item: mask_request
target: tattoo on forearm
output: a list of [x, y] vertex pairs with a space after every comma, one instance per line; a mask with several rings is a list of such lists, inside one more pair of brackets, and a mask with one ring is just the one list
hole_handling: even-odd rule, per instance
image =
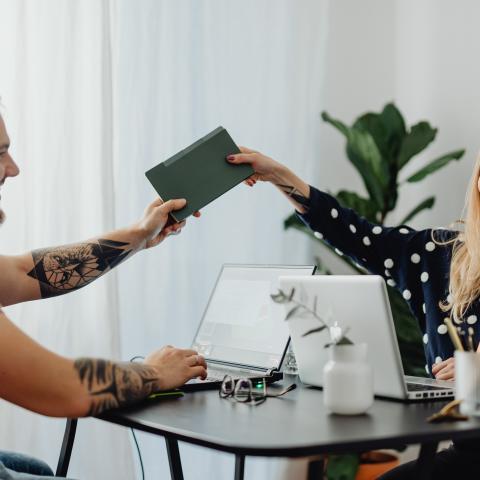
[[153, 367], [137, 363], [116, 363], [100, 359], [80, 358], [73, 363], [82, 384], [86, 387], [91, 399], [90, 407], [87, 415], [97, 415], [106, 410], [129, 405], [146, 397], [151, 393], [160, 389], [157, 370]]
[[288, 185], [277, 184], [277, 187], [281, 189], [287, 196], [291, 197], [294, 201], [300, 205], [307, 211], [310, 206], [310, 199], [301, 194], [294, 186]]
[[39, 281], [42, 299], [63, 294], [81, 288], [116, 266], [129, 256], [132, 250], [127, 248], [130, 244], [106, 239], [99, 239], [97, 243], [87, 243], [37, 250], [32, 252], [34, 268], [27, 274]]

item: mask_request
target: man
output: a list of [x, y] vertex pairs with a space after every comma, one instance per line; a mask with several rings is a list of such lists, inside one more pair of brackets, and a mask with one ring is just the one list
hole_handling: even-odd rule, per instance
[[[196, 351], [179, 349], [168, 346], [152, 353], [141, 363], [128, 363], [90, 358], [67, 359], [42, 347], [13, 324], [1, 310], [1, 306], [60, 295], [74, 291], [90, 283], [140, 250], [158, 245], [168, 236], [180, 232], [186, 222], [167, 225], [169, 212], [182, 208], [187, 202], [181, 198], [164, 203], [158, 198], [146, 210], [140, 221], [133, 225], [78, 244], [41, 249], [17, 256], [0, 256], [0, 398], [41, 414], [60, 417], [79, 417], [99, 414], [108, 409], [129, 405], [143, 399], [154, 391], [172, 389], [195, 377], [206, 378], [206, 362]], [[18, 476], [13, 470], [40, 475], [54, 475], [45, 464], [0, 451], [0, 479], [35, 478], [23, 475]], [[3, 119], [0, 115], [0, 186], [9, 178], [19, 175], [19, 169], [9, 153], [10, 142]], [[0, 223], [6, 218], [4, 212], [0, 209]]]

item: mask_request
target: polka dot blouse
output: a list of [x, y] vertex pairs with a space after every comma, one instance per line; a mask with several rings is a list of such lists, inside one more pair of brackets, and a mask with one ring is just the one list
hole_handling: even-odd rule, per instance
[[[441, 245], [437, 244], [454, 237], [455, 232], [439, 228], [434, 231], [435, 243], [432, 238], [432, 229], [417, 231], [407, 226], [395, 227], [388, 227], [372, 224], [352, 210], [341, 207], [337, 200], [329, 195], [311, 187], [310, 204], [308, 212], [298, 216], [314, 231], [314, 235], [334, 247], [338, 255], [345, 255], [373, 274], [381, 275], [388, 285], [399, 290], [419, 323], [423, 336], [423, 342], [427, 361], [426, 370], [429, 375], [432, 365], [453, 356], [454, 351], [443, 320], [449, 314], [439, 309], [439, 302], [448, 299], [449, 271], [452, 245]], [[476, 340], [478, 343], [477, 318], [480, 314], [480, 306], [477, 302], [465, 317], [464, 323], [474, 328]]]

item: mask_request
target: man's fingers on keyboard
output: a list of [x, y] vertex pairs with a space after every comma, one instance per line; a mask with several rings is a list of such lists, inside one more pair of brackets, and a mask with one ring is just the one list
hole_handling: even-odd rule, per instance
[[197, 366], [192, 368], [192, 378], [199, 377], [203, 379], [205, 379], [207, 376], [207, 371], [205, 367], [201, 366]]
[[189, 357], [193, 355], [197, 355], [199, 353], [195, 350], [191, 349], [184, 349], [183, 352], [186, 357]]

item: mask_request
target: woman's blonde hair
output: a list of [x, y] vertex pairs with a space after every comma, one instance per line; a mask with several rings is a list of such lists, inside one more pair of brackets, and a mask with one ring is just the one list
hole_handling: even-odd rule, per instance
[[463, 231], [459, 231], [454, 237], [442, 244], [453, 243], [450, 270], [449, 295], [445, 301], [439, 303], [443, 311], [448, 311], [455, 322], [461, 322], [468, 309], [474, 301], [480, 297], [480, 194], [478, 186], [480, 171], [480, 156], [476, 162], [466, 195], [463, 220], [457, 223], [463, 224]]

